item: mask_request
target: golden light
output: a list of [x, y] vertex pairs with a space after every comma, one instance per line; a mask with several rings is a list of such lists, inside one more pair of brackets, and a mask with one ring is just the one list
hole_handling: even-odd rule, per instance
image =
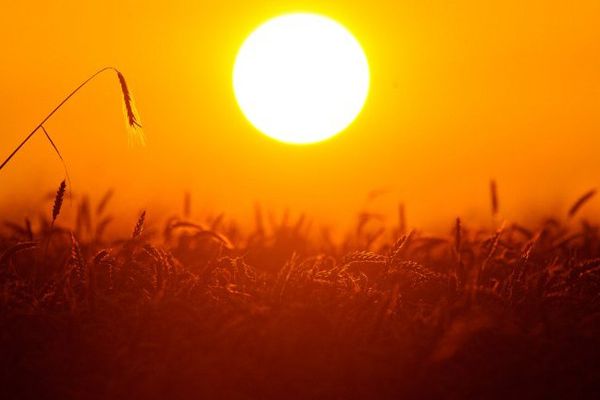
[[369, 68], [366, 56], [358, 42], [350, 32], [336, 21], [320, 15], [305, 13], [295, 13], [281, 16], [268, 21], [254, 31], [243, 44], [237, 56], [233, 73], [233, 83], [236, 99], [246, 118], [260, 131], [273, 138], [287, 143], [302, 144], [318, 142], [339, 133], [352, 123], [363, 107], [369, 90]]

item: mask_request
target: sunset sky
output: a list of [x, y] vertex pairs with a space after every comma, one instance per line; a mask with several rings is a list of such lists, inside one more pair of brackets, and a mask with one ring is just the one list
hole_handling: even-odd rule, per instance
[[[144, 148], [128, 147], [118, 83], [114, 75], [102, 75], [62, 109], [46, 126], [67, 161], [75, 193], [90, 193], [95, 199], [112, 186], [116, 191], [115, 203], [132, 213], [144, 207], [157, 213], [180, 206], [184, 191], [191, 190], [198, 215], [221, 211], [240, 218], [250, 218], [255, 201], [278, 213], [287, 207], [296, 213], [305, 212], [326, 224], [348, 221], [364, 204], [370, 190], [383, 190], [385, 194], [368, 207], [392, 216], [399, 201], [405, 202], [410, 224], [433, 227], [448, 225], [457, 214], [472, 220], [488, 217], [488, 179], [498, 179], [502, 212], [507, 218], [563, 211], [581, 192], [598, 185], [600, 174], [600, 3], [596, 0], [569, 2], [529, 1], [257, 1], [70, 1], [6, 2], [0, 17], [1, 59], [0, 157], [4, 158], [70, 90], [102, 66], [115, 66], [124, 73], [135, 97], [148, 143]], [[360, 42], [370, 63], [371, 87], [366, 106], [353, 124], [343, 133], [318, 145], [296, 146], [279, 143], [257, 132], [242, 116], [232, 92], [232, 70], [237, 50], [253, 29], [272, 17], [295, 11], [322, 13], [342, 23]], [[25, 211], [37, 205], [65, 177], [61, 164], [40, 134], [0, 172], [0, 207]]]

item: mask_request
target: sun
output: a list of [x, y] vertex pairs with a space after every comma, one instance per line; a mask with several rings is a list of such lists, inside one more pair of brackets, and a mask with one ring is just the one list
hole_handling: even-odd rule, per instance
[[369, 90], [370, 77], [368, 61], [360, 44], [346, 28], [332, 19], [312, 13], [294, 13], [273, 18], [257, 28], [245, 41], [238, 52], [233, 71], [233, 86], [236, 99], [244, 115], [258, 130], [273, 138], [287, 143], [304, 144], [322, 141], [344, 130], [353, 122], [364, 106]]

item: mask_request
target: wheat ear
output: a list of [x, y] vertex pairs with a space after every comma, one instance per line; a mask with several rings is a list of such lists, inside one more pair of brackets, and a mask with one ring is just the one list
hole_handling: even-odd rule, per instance
[[38, 130], [42, 129], [43, 125], [72, 97], [97, 76], [103, 72], [111, 70], [117, 73], [123, 97], [128, 126], [133, 130], [130, 135], [130, 139], [134, 139], [142, 144], [145, 142], [139, 118], [136, 113], [131, 94], [122, 73], [114, 67], [105, 67], [96, 72], [84, 81], [62, 100], [24, 139], [9, 155], [0, 165], [0, 171], [35, 134]]

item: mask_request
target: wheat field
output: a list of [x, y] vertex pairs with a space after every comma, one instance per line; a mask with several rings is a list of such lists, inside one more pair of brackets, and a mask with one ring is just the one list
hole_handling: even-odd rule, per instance
[[[120, 216], [110, 213], [112, 191], [92, 205], [86, 197], [71, 201], [77, 215], [72, 226], [60, 221], [66, 190], [64, 181], [41, 218], [21, 224], [6, 222], [0, 240], [0, 393], [2, 398], [119, 399], [183, 399], [200, 398], [237, 399], [538, 398], [593, 398], [600, 380], [600, 245], [599, 226], [577, 218], [578, 211], [595, 193], [584, 194], [563, 217], [546, 220], [532, 228], [504, 221], [493, 230], [469, 226], [457, 218], [445, 236], [432, 236], [416, 230], [406, 231], [403, 213], [397, 226], [375, 229], [369, 215], [358, 215], [355, 229], [339, 242], [311, 235], [305, 218], [277, 220], [265, 219], [257, 208], [255, 225], [249, 233], [222, 216], [200, 221], [190, 219], [189, 197], [181, 210], [160, 224], [144, 212], [132, 224], [129, 237], [108, 237], [104, 228]], [[491, 185], [493, 215], [499, 210], [495, 183]]]

